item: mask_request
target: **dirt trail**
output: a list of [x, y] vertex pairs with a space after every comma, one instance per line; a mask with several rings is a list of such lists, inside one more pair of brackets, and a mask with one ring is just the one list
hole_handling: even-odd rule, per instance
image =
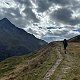
[[55, 64], [52, 65], [52, 66], [47, 72], [43, 79], [44, 80], [49, 80], [51, 75], [53, 75], [55, 71], [60, 64], [63, 59], [63, 57], [58, 49], [56, 49], [57, 53], [56, 53], [58, 57], [58, 58]]
[[[64, 57], [64, 61], [61, 62], [63, 63], [61, 63], [59, 68], [57, 70], [53, 76], [55, 75], [54, 79], [50, 79], [53, 80], [67, 80], [65, 79], [73, 80], [69, 78], [71, 77], [66, 76], [69, 75], [75, 64], [74, 61], [75, 63], [75, 58], [72, 57], [68, 51], [67, 51], [65, 55], [63, 53]], [[57, 71], [58, 71], [58, 72], [57, 73]]]

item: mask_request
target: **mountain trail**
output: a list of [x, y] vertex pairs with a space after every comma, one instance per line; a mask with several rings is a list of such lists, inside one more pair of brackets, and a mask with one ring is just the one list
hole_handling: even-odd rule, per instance
[[56, 49], [58, 58], [55, 64], [52, 65], [52, 66], [47, 72], [43, 79], [44, 80], [49, 80], [51, 75], [53, 75], [55, 71], [60, 64], [63, 59], [63, 57], [60, 52], [59, 49]]

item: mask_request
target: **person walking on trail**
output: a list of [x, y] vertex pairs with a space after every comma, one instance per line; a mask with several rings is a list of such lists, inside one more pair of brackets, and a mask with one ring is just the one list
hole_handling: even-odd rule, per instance
[[64, 49], [65, 51], [68, 45], [67, 40], [65, 38], [63, 42], [64, 46]]

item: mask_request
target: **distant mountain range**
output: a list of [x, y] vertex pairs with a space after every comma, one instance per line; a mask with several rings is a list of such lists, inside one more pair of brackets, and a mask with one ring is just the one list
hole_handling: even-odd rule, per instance
[[69, 41], [78, 42], [80, 41], [80, 35], [74, 37], [70, 39], [69, 40]]
[[0, 20], [0, 60], [3, 60], [9, 57], [13, 56], [26, 54], [35, 50], [39, 48], [43, 45], [47, 44], [48, 43], [44, 41], [37, 38], [31, 34], [28, 33], [22, 29], [17, 27], [13, 24], [6, 18], [2, 18], [4, 19]]

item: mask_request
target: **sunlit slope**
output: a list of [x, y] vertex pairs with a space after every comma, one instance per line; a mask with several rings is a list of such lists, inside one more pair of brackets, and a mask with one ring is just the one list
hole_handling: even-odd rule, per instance
[[80, 80], [80, 42], [70, 42], [68, 46], [66, 54], [65, 53], [62, 47], [62, 44], [61, 46], [61, 50], [62, 54], [64, 57], [63, 61], [61, 63], [58, 67], [53, 75], [52, 75], [50, 80]]

